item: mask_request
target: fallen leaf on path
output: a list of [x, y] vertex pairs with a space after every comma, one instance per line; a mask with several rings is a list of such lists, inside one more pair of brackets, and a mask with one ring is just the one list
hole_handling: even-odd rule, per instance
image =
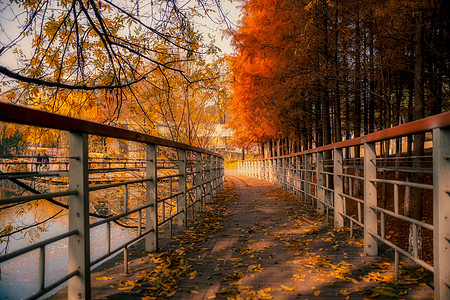
[[114, 278], [110, 277], [102, 276], [104, 277], [97, 277], [96, 280], [111, 280]]
[[297, 288], [296, 286], [290, 287], [284, 286], [286, 285], [281, 285], [282, 289], [283, 289], [287, 291], [293, 291], [297, 289]]

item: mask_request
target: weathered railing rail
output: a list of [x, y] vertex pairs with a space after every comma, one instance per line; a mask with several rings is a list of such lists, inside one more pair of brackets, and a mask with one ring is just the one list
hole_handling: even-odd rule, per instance
[[[287, 190], [317, 207], [319, 213], [334, 211], [334, 227], [349, 226], [352, 235], [354, 226], [358, 226], [364, 230], [364, 252], [368, 255], [377, 255], [381, 242], [394, 250], [395, 272], [398, 279], [399, 253], [419, 265], [433, 272], [435, 295], [436, 299], [450, 299], [450, 116], [450, 112], [434, 116], [353, 139], [289, 155], [256, 160], [240, 161], [239, 172], [271, 182]], [[413, 219], [400, 210], [407, 201], [401, 201], [405, 196], [412, 198], [412, 193], [423, 193], [424, 199], [432, 199], [431, 215], [419, 220]], [[387, 226], [394, 232], [400, 229], [395, 225], [405, 221], [411, 230], [409, 249], [394, 242], [386, 231]], [[414, 137], [425, 134], [425, 155], [418, 157], [408, 156], [406, 151], [408, 138]], [[420, 243], [419, 235], [426, 236], [427, 231], [434, 244], [430, 259], [424, 259], [419, 255]], [[414, 179], [417, 173], [420, 180]]]
[[[46, 199], [56, 203], [55, 199], [67, 199], [68, 215], [68, 227], [66, 232], [45, 240], [35, 242], [24, 248], [0, 256], [0, 264], [35, 250], [39, 250], [39, 289], [28, 298], [33, 299], [40, 297], [68, 280], [68, 299], [90, 299], [90, 275], [92, 266], [110, 257], [120, 251], [124, 251], [124, 271], [128, 272], [128, 246], [144, 238], [146, 251], [158, 251], [158, 228], [167, 224], [171, 233], [173, 220], [183, 227], [187, 224], [189, 212], [193, 213], [201, 211], [205, 204], [220, 191], [223, 185], [223, 158], [214, 153], [204, 149], [128, 130], [4, 103], [0, 103], [0, 121], [52, 129], [61, 131], [68, 136], [68, 152], [65, 157], [52, 157], [44, 169], [42, 161], [37, 162], [35, 157], [11, 158], [0, 162], [3, 168], [0, 174], [0, 180], [14, 181], [27, 189], [28, 195], [0, 199], [0, 206]], [[90, 157], [90, 141], [93, 137], [110, 138], [123, 143], [133, 143], [133, 147], [140, 149], [135, 153], [145, 153], [142, 158], [125, 159]], [[50, 270], [46, 270], [46, 246], [68, 238], [68, 274], [50, 283], [46, 281], [46, 275]], [[107, 189], [116, 189], [123, 199], [122, 212], [100, 218], [98, 214], [89, 211], [91, 193]], [[111, 235], [111, 223], [119, 220], [134, 221], [135, 236], [112, 250]], [[106, 251], [95, 259], [91, 259], [90, 238], [90, 230], [101, 225], [106, 226], [105, 241]], [[19, 180], [30, 180], [30, 178], [46, 178], [68, 183], [62, 189], [55, 192], [40, 192]], [[142, 197], [131, 201], [130, 190], [135, 194], [142, 191]], [[13, 171], [13, 165], [21, 165], [20, 172]], [[90, 218], [93, 214], [98, 218], [90, 224]]]

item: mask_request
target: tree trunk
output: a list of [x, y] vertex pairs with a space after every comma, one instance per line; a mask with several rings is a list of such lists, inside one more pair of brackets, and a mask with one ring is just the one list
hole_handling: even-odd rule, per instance
[[[355, 69], [354, 73], [355, 83], [355, 92], [354, 115], [354, 124], [353, 128], [355, 137], [359, 137], [361, 134], [361, 82], [360, 77], [361, 65], [360, 56], [361, 52], [360, 45], [361, 41], [360, 24], [359, 13], [356, 20], [355, 37], [356, 48], [355, 59]], [[360, 195], [361, 190], [361, 180], [356, 180], [354, 186], [354, 196]], [[355, 161], [359, 166], [360, 162], [360, 149], [359, 145], [354, 147], [355, 155]], [[360, 174], [360, 170], [358, 167], [355, 172], [358, 177]]]
[[[423, 12], [420, 8], [415, 15], [415, 42], [414, 51], [415, 55], [414, 72], [414, 118], [416, 121], [425, 117], [424, 100], [423, 59], [423, 39], [424, 35], [423, 30]], [[410, 205], [410, 217], [418, 220], [422, 220], [423, 212], [423, 189], [411, 188]], [[424, 153], [424, 148], [425, 134], [419, 134], [414, 136], [414, 143], [413, 156], [417, 157], [413, 161], [413, 168], [422, 168], [421, 157]], [[413, 175], [413, 181], [419, 183], [423, 183], [423, 174], [416, 172]], [[412, 252], [412, 242], [413, 238], [412, 233], [412, 226], [410, 229], [410, 244], [409, 251]], [[421, 239], [419, 239], [419, 245], [418, 252], [420, 258], [422, 252]]]

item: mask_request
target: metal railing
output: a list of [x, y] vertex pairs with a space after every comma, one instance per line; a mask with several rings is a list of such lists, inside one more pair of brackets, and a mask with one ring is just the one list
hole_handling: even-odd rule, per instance
[[[308, 203], [314, 205], [319, 213], [333, 212], [334, 226], [339, 227], [349, 226], [351, 236], [355, 227], [362, 227], [364, 236], [364, 252], [368, 255], [377, 255], [381, 243], [394, 249], [395, 271], [396, 279], [399, 275], [399, 254], [434, 273], [435, 298], [440, 299], [450, 299], [450, 112], [437, 115], [353, 139], [289, 155], [240, 162], [238, 169], [242, 174], [266, 180], [294, 194]], [[422, 220], [417, 220], [408, 216], [405, 197], [410, 197], [418, 191], [423, 194], [423, 199], [432, 199], [429, 216], [424, 216]], [[399, 234], [396, 224], [405, 222], [411, 233], [408, 237], [408, 249], [392, 240], [391, 235]], [[428, 232], [433, 244], [431, 259], [423, 259], [420, 255], [420, 236]], [[421, 135], [425, 135], [425, 146], [424, 155], [419, 157], [411, 156], [411, 141]], [[414, 180], [414, 174], [419, 174], [420, 180]]]
[[[151, 252], [158, 250], [159, 227], [167, 225], [172, 235], [172, 221], [183, 227], [187, 224], [189, 211], [193, 215], [201, 210], [223, 187], [223, 158], [210, 151], [192, 146], [128, 130], [4, 103], [0, 103], [0, 121], [51, 129], [63, 132], [68, 138], [68, 155], [64, 157], [53, 157], [46, 169], [41, 168], [42, 163], [36, 162], [35, 157], [14, 157], [0, 162], [3, 168], [0, 174], [0, 180], [9, 180], [25, 188], [28, 195], [0, 199], [0, 207], [9, 204], [25, 203], [42, 199], [57, 202], [55, 198], [68, 200], [66, 205], [59, 203], [68, 210], [68, 229], [65, 233], [37, 242], [18, 250], [0, 256], [0, 264], [35, 250], [39, 250], [38, 290], [28, 297], [34, 299], [46, 294], [68, 280], [68, 299], [90, 299], [91, 269], [94, 265], [111, 257], [122, 250], [124, 254], [124, 273], [128, 272], [128, 247], [140, 240], [145, 239], [145, 250]], [[92, 137], [110, 138], [123, 143], [132, 143], [145, 154], [142, 158], [126, 159], [90, 157], [90, 141]], [[46, 246], [68, 238], [68, 271], [66, 275], [50, 283], [46, 282]], [[115, 188], [123, 199], [122, 212], [105, 216], [90, 212], [90, 197], [93, 192], [103, 191]], [[118, 220], [133, 221], [135, 236], [112, 249], [111, 236], [111, 223], [118, 223]], [[105, 240], [105, 252], [95, 259], [91, 259], [90, 231], [101, 225], [106, 226]], [[43, 178], [57, 180], [62, 189], [55, 192], [41, 192], [27, 185], [30, 180]], [[130, 190], [139, 190], [143, 196], [139, 200], [130, 201]], [[90, 223], [90, 216], [97, 217], [96, 221]], [[20, 173], [11, 167], [19, 165]]]

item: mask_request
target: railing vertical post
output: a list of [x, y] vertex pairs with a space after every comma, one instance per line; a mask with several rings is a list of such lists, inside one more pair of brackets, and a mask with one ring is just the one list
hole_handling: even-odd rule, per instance
[[247, 161], [245, 162], [246, 166], [246, 170], [245, 174], [246, 176], [250, 176], [250, 161]]
[[216, 197], [219, 191], [219, 187], [220, 169], [220, 161], [218, 156], [215, 156], [215, 193]]
[[220, 161], [220, 166], [221, 170], [220, 177], [221, 175], [220, 180], [220, 192], [223, 188], [224, 184], [224, 158], [221, 158]]
[[260, 161], [260, 173], [261, 171], [260, 177], [262, 180], [266, 180], [265, 171], [265, 161], [266, 160], [262, 159]]
[[281, 160], [282, 162], [282, 189], [287, 190], [287, 186], [286, 169], [287, 171], [286, 159], [284, 156]]
[[450, 207], [450, 198], [449, 194], [450, 186], [450, 128], [438, 128], [433, 130], [433, 199], [434, 249], [434, 286], [436, 299], [450, 299]]
[[275, 185], [276, 179], [276, 159], [272, 158], [270, 158], [270, 162], [269, 166], [270, 170], [269, 171], [270, 182]]
[[310, 162], [311, 155], [309, 154], [307, 154], [303, 157], [305, 157], [305, 180], [304, 184], [305, 190], [305, 203], [307, 204], [311, 204], [311, 181]]
[[272, 159], [272, 183], [276, 186], [277, 184], [278, 164], [278, 160], [279, 159], [276, 158]]
[[206, 156], [206, 192], [205, 203], [210, 203], [212, 199], [211, 188], [211, 156], [212, 155], [208, 154]]
[[342, 193], [343, 195], [343, 152], [341, 148], [339, 149], [334, 149], [333, 157], [334, 159], [334, 168], [333, 166], [334, 172], [334, 228], [340, 228], [344, 226], [344, 220], [343, 216], [344, 208], [344, 203]]
[[215, 197], [216, 193], [216, 186], [217, 172], [216, 174], [217, 168], [217, 158], [214, 154], [212, 157], [211, 163], [212, 161], [212, 176], [211, 180], [212, 190], [212, 197]]
[[194, 183], [196, 188], [195, 189], [195, 200], [196, 202], [194, 206], [195, 210], [201, 211], [202, 209], [202, 189], [201, 184], [202, 184], [201, 180], [202, 170], [201, 157], [201, 153], [197, 152], [195, 154], [195, 177], [195, 181]]
[[69, 245], [68, 254], [69, 258], [68, 267], [68, 272], [79, 271], [78, 275], [71, 278], [68, 282], [68, 299], [91, 299], [90, 252], [89, 213], [89, 193], [88, 170], [88, 143], [87, 134], [70, 133], [69, 138], [69, 189], [73, 190], [77, 190], [78, 194], [69, 196], [69, 231], [77, 230], [78, 234], [69, 237]]
[[296, 187], [297, 191], [296, 194], [296, 198], [299, 199], [301, 198], [301, 178], [302, 180], [301, 173], [302, 175], [301, 168], [301, 156], [296, 156]]
[[265, 180], [265, 168], [264, 163], [265, 163], [264, 159], [261, 159], [260, 162], [260, 179]]
[[178, 226], [187, 226], [187, 207], [186, 203], [187, 199], [186, 194], [186, 150], [180, 149], [178, 151], [178, 158], [179, 174], [178, 181], [179, 179], [178, 186], [178, 192], [181, 193], [177, 198], [177, 213], [179, 213], [177, 217], [177, 222]]
[[293, 165], [294, 171], [293, 178], [294, 192], [296, 196], [298, 193], [298, 164], [297, 162], [298, 156], [294, 156], [293, 159]]
[[324, 213], [324, 206], [323, 202], [325, 201], [324, 197], [324, 193], [323, 184], [324, 186], [323, 177], [323, 173], [322, 173], [324, 169], [323, 166], [323, 152], [317, 152], [316, 157], [316, 166], [317, 186], [316, 190], [317, 204], [317, 212], [320, 213]]
[[376, 183], [370, 180], [372, 179], [376, 179], [376, 160], [375, 143], [365, 143], [364, 146], [364, 252], [368, 255], [374, 256], [378, 254], [378, 247], [377, 242], [370, 233], [377, 234], [377, 213], [371, 208], [377, 206], [377, 196]]
[[265, 180], [268, 181], [269, 181], [269, 161], [270, 161], [269, 159], [265, 159], [264, 162], [264, 168]]
[[288, 178], [289, 192], [292, 193], [293, 193], [293, 157], [291, 156], [287, 158], [288, 162]]
[[156, 145], [152, 144], [148, 144], [146, 147], [146, 178], [152, 179], [146, 182], [146, 205], [151, 205], [150, 207], [146, 208], [145, 212], [146, 218], [146, 230], [151, 230], [151, 232], [146, 236], [145, 241], [145, 250], [149, 252], [153, 252], [158, 251], [158, 216], [157, 193], [157, 164]]

